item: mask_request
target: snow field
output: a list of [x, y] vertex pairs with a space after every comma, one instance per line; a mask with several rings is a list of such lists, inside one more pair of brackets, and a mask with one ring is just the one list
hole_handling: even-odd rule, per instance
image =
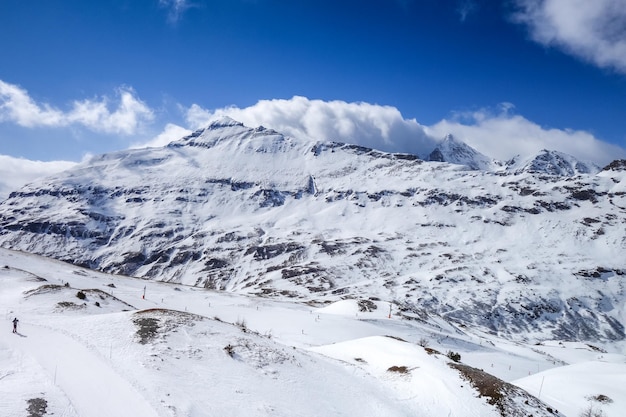
[[[462, 362], [517, 384], [538, 396], [538, 378], [545, 378], [541, 399], [565, 416], [575, 417], [589, 402], [588, 396], [606, 395], [614, 402], [600, 405], [608, 417], [620, 417], [626, 400], [626, 389], [623, 383], [625, 357], [621, 345], [602, 345], [603, 353], [584, 344], [545, 342], [540, 345], [512, 342], [490, 335], [458, 328], [436, 317], [426, 322], [400, 320], [385, 301], [374, 301], [375, 309], [363, 312], [357, 300], [345, 300], [319, 307], [102, 274], [31, 255], [0, 249], [0, 303], [6, 335], [0, 338], [0, 394], [9, 400], [0, 402], [0, 415], [23, 416], [31, 398], [46, 398], [47, 415], [93, 417], [130, 414], [136, 417], [273, 416], [456, 416], [495, 416], [499, 415], [460, 373], [448, 366], [447, 350], [460, 353]], [[141, 343], [140, 330], [151, 323], [158, 323], [158, 330]], [[22, 337], [10, 334], [10, 319], [19, 317]], [[423, 341], [442, 354], [429, 354], [417, 343]], [[70, 301], [81, 308], [60, 308], [58, 303]], [[43, 286], [61, 286], [53, 291], [33, 291]], [[528, 414], [541, 415], [546, 410], [529, 409]], [[83, 301], [75, 297], [79, 289], [87, 295]]]

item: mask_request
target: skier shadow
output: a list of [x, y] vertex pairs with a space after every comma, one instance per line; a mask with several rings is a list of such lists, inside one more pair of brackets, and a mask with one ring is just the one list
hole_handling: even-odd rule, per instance
[[19, 332], [15, 332], [15, 334], [23, 338], [29, 337]]

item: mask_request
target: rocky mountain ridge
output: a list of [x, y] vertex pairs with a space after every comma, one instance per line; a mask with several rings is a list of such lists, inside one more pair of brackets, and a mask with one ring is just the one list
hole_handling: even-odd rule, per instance
[[515, 338], [553, 338], [576, 340], [625, 338], [626, 298], [624, 292], [626, 233], [626, 172], [618, 161], [597, 174], [577, 172], [571, 177], [540, 170], [469, 171], [461, 165], [423, 161], [412, 155], [386, 153], [354, 145], [293, 139], [266, 128], [249, 128], [225, 118], [163, 148], [139, 149], [101, 155], [71, 170], [20, 189], [0, 204], [0, 245], [56, 258], [99, 270], [226, 291], [320, 303], [346, 298], [391, 300], [406, 318], [418, 320], [447, 320]]
[[427, 159], [434, 162], [446, 162], [463, 166], [471, 170], [476, 170], [517, 174], [527, 172], [531, 173], [570, 177], [581, 174], [596, 174], [602, 169], [591, 162], [581, 161], [570, 155], [557, 151], [544, 149], [535, 154], [527, 156], [523, 158], [518, 155], [505, 162], [490, 158], [458, 139], [451, 135], [447, 135], [429, 155]]

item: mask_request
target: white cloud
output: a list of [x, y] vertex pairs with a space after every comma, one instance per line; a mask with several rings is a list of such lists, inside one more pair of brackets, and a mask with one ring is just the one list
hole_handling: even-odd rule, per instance
[[144, 124], [153, 120], [155, 114], [145, 103], [135, 97], [134, 91], [127, 87], [120, 87], [116, 92], [118, 99], [114, 110], [110, 109], [111, 100], [106, 97], [90, 100], [74, 101], [70, 110], [63, 111], [46, 103], [38, 103], [31, 98], [26, 90], [0, 80], [0, 122], [12, 122], [24, 127], [64, 127], [74, 125], [83, 126], [93, 131], [106, 133], [123, 134], [129, 135], [137, 132]]
[[159, 0], [159, 5], [164, 8], [168, 9], [168, 20], [172, 23], [177, 23], [180, 19], [183, 13], [188, 9], [192, 7], [192, 4], [187, 0]]
[[26, 91], [14, 85], [0, 81], [0, 121], [11, 121], [25, 127], [46, 126], [61, 126], [64, 122], [64, 116], [62, 112], [45, 103], [41, 105], [37, 104], [31, 99]]
[[460, 0], [457, 3], [456, 13], [457, 12], [461, 21], [462, 22], [466, 21], [469, 15], [475, 12], [478, 7], [478, 5], [475, 0]]
[[3, 155], [0, 155], [0, 201], [8, 197], [9, 193], [38, 178], [54, 174], [70, 168], [76, 165], [76, 162], [60, 161], [51, 161], [49, 162], [35, 161]]
[[626, 74], [626, 0], [515, 0], [519, 10], [514, 15], [514, 20], [527, 25], [534, 40], [542, 44], [562, 48], [568, 53], [591, 62], [600, 67], [611, 68]]
[[331, 140], [355, 144], [392, 152], [405, 152], [423, 155], [434, 148], [434, 140], [426, 135], [423, 127], [413, 119], [405, 119], [396, 107], [357, 102], [311, 100], [307, 98], [297, 96], [289, 99], [262, 100], [247, 108], [229, 107], [210, 111], [193, 104], [187, 111], [187, 121], [193, 129], [204, 126], [212, 119], [226, 115], [249, 126], [263, 126], [274, 129], [288, 135], [318, 140]]
[[133, 89], [127, 88], [119, 88], [117, 94], [119, 97], [119, 102], [117, 108], [111, 112], [108, 107], [109, 100], [106, 97], [100, 100], [91, 100], [75, 101], [72, 109], [66, 116], [68, 123], [77, 124], [81, 124], [95, 131], [100, 131], [106, 133], [132, 134], [138, 131], [144, 123], [152, 121], [154, 117], [153, 111], [142, 101], [135, 97]]
[[581, 160], [593, 162], [602, 166], [615, 159], [626, 157], [626, 150], [614, 145], [598, 140], [589, 132], [578, 130], [549, 128], [543, 127], [519, 115], [511, 114], [512, 106], [509, 102], [501, 105], [500, 111], [495, 112], [483, 109], [472, 113], [460, 113], [448, 120], [444, 119], [426, 129], [429, 134], [438, 137], [442, 137], [450, 133], [486, 155], [501, 160], [507, 160], [516, 155], [526, 156], [534, 154], [543, 149], [556, 150], [572, 155]]
[[570, 154], [580, 159], [603, 165], [616, 158], [626, 158], [626, 151], [619, 147], [599, 140], [590, 133], [580, 130], [545, 128], [513, 112], [514, 106], [504, 102], [496, 111], [482, 110], [470, 113], [458, 113], [431, 126], [420, 125], [415, 119], [405, 119], [397, 108], [364, 103], [349, 103], [342, 101], [330, 101], [312, 100], [302, 97], [295, 97], [288, 100], [263, 100], [248, 108], [230, 107], [210, 111], [193, 104], [187, 111], [187, 121], [192, 129], [201, 128], [217, 117], [228, 116], [252, 127], [262, 125], [288, 135], [319, 140], [331, 140], [357, 144], [385, 151], [413, 153], [425, 158], [449, 132], [486, 155], [501, 160], [507, 160], [517, 155], [529, 156], [543, 149], [556, 150]]
[[136, 143], [130, 146], [133, 148], [158, 147], [165, 146], [171, 142], [180, 139], [185, 136], [189, 135], [192, 131], [183, 127], [176, 125], [177, 124], [168, 123], [160, 134], [155, 137], [144, 143]]

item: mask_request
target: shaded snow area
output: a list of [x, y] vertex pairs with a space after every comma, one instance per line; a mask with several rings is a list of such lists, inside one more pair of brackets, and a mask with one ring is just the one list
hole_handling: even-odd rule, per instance
[[[426, 322], [406, 319], [380, 300], [346, 299], [320, 308], [303, 303], [279, 301], [99, 273], [32, 255], [0, 249], [0, 307], [2, 312], [0, 346], [0, 416], [23, 417], [81, 417], [324, 416], [461, 416], [576, 416], [590, 406], [610, 417], [622, 416], [626, 406], [626, 358], [623, 345], [616, 342], [594, 345], [554, 341], [526, 345], [457, 327], [443, 320]], [[18, 334], [10, 333], [14, 317], [19, 319]]]

